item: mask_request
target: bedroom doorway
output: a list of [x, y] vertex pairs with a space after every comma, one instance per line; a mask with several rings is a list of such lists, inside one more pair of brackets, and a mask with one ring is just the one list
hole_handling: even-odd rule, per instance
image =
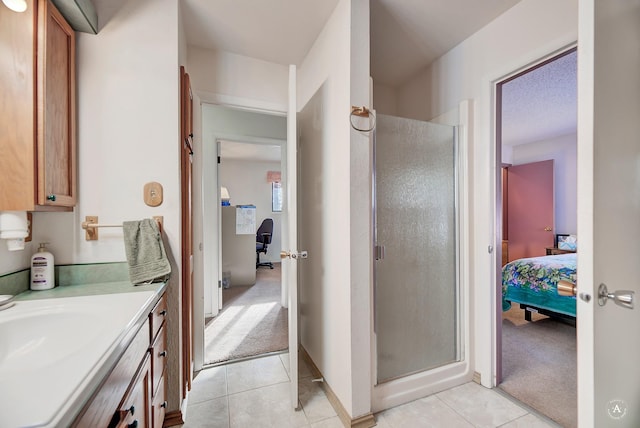
[[[575, 241], [577, 221], [577, 51], [575, 47], [545, 59], [537, 64], [510, 75], [496, 84], [496, 160], [498, 167], [496, 208], [501, 218], [502, 257], [497, 257], [497, 294], [496, 335], [497, 374], [496, 385], [508, 394], [564, 427], [577, 427], [576, 333], [575, 297], [560, 296], [557, 300], [542, 301], [546, 289], [557, 296], [555, 288], [560, 277], [575, 280], [576, 252], [558, 250], [558, 235], [563, 241], [568, 235]], [[548, 166], [545, 181], [552, 183], [552, 221], [534, 218], [530, 224], [525, 225], [512, 219], [517, 209], [531, 211], [539, 205], [533, 197], [538, 183], [525, 192], [515, 192], [509, 185], [515, 185], [519, 176], [515, 171], [536, 168], [545, 162]], [[530, 241], [509, 243], [512, 234], [515, 240], [518, 236], [541, 236], [544, 246]], [[538, 282], [527, 277], [527, 272], [535, 272], [544, 281]], [[503, 294], [503, 273], [506, 290]], [[571, 253], [557, 256], [559, 252]]]
[[[259, 141], [246, 137], [242, 139], [221, 138], [217, 141], [218, 149], [218, 183], [221, 188], [221, 199], [220, 234], [222, 286], [219, 290], [220, 311], [217, 316], [205, 318], [205, 342], [204, 365], [216, 365], [272, 353], [284, 352], [288, 347], [287, 309], [282, 303], [282, 288], [280, 256], [282, 233], [282, 192], [281, 181], [283, 141]], [[257, 252], [258, 231], [263, 232], [261, 224], [270, 224], [268, 241], [261, 252]], [[244, 214], [251, 218], [242, 231], [237, 230]]]

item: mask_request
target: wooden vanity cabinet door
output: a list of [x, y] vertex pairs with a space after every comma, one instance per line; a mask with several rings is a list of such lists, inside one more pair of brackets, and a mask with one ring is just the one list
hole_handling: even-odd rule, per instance
[[75, 66], [75, 33], [50, 0], [39, 0], [38, 20], [37, 103], [37, 204], [43, 206], [73, 207], [76, 202], [76, 145]]
[[140, 368], [136, 377], [118, 409], [120, 420], [116, 427], [143, 428], [151, 427], [151, 416], [150, 412], [151, 408], [151, 367], [149, 354], [147, 354]]
[[155, 393], [153, 400], [152, 406], [153, 428], [162, 428], [164, 421], [166, 412], [167, 404], [165, 390], [166, 392], [166, 385], [165, 376], [162, 376], [159, 383], [158, 388]]
[[149, 363], [149, 321], [146, 320], [112, 371], [81, 412], [71, 427], [76, 428], [88, 428], [117, 426], [108, 424], [113, 420], [114, 411], [120, 408], [119, 404], [131, 389], [132, 381], [140, 370], [141, 362], [145, 360]]

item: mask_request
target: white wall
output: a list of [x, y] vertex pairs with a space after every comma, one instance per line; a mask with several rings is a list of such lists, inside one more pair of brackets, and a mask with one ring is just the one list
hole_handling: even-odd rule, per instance
[[[98, 215], [100, 223], [116, 223], [159, 215], [164, 216], [164, 228], [175, 252], [180, 249], [179, 161], [179, 90], [177, 0], [127, 2], [102, 0], [95, 3], [101, 20], [99, 35], [77, 33], [78, 152], [78, 203], [73, 213], [35, 213], [34, 218], [34, 239], [50, 241], [57, 263], [109, 262], [126, 260], [121, 229], [101, 229], [99, 241], [86, 241], [80, 225], [86, 215]], [[164, 187], [164, 203], [155, 209], [144, 204], [142, 191], [144, 184], [151, 181], [159, 181]]]
[[272, 218], [274, 222], [274, 230], [271, 243], [268, 247], [267, 254], [260, 253], [260, 262], [280, 262], [281, 240], [282, 235], [281, 226], [281, 212], [272, 212], [272, 186], [267, 180], [267, 171], [281, 171], [281, 162], [252, 161], [248, 160], [227, 160], [223, 158], [219, 168], [219, 184], [226, 187], [229, 191], [232, 205], [243, 205], [252, 204], [256, 206], [256, 230], [264, 218]]
[[493, 97], [494, 83], [515, 71], [523, 68], [577, 41], [577, 0], [523, 0], [503, 15], [437, 60], [429, 68], [398, 89], [398, 115], [427, 120], [455, 108], [462, 99], [474, 100], [475, 116], [472, 140], [475, 144], [470, 149], [470, 164], [472, 204], [471, 211], [473, 218], [471, 231], [473, 254], [471, 280], [475, 298], [473, 309], [474, 341], [476, 345], [475, 370], [480, 373], [483, 386], [493, 386], [494, 379], [492, 331], [495, 327], [495, 305], [496, 265], [495, 254], [487, 251], [488, 246], [497, 247], [496, 215], [494, 208], [496, 181], [495, 152], [493, 140], [493, 126], [494, 112]]
[[286, 112], [287, 104], [288, 82], [288, 67], [286, 66], [223, 51], [213, 51], [189, 45], [188, 56], [188, 67], [193, 84], [203, 102], [208, 102], [227, 105], [244, 105], [265, 110], [279, 111]]
[[395, 116], [397, 115], [397, 90], [387, 85], [376, 83], [374, 79], [373, 86], [373, 102], [376, 113]]
[[9, 252], [6, 245], [6, 241], [0, 239], [0, 275], [14, 272], [29, 268], [30, 264], [30, 259], [33, 253], [37, 248], [36, 242], [25, 243], [25, 250]]
[[571, 134], [548, 140], [514, 146], [512, 153], [512, 165], [518, 165], [552, 159], [554, 160], [554, 207], [555, 233], [568, 234], [576, 234], [577, 230], [577, 134]]
[[[269, 144], [282, 144], [286, 139], [286, 120], [285, 116], [279, 116], [232, 109], [226, 107], [208, 104], [202, 104], [202, 177], [194, 177], [194, 181], [198, 180], [202, 181], [202, 199], [203, 225], [202, 229], [204, 281], [204, 314], [212, 314], [214, 310], [218, 280], [221, 280], [218, 232], [219, 219], [218, 188], [217, 139], [221, 139]], [[232, 193], [233, 203], [239, 202]]]
[[[180, 264], [180, 218], [179, 121], [178, 0], [143, 0], [132, 2], [121, 0], [97, 0], [94, 4], [100, 17], [100, 32], [96, 35], [77, 33], [78, 157], [78, 203], [73, 213], [38, 213], [34, 215], [34, 242], [48, 241], [57, 264], [126, 261], [121, 229], [101, 229], [99, 241], [85, 241], [85, 235], [80, 225], [86, 215], [98, 215], [100, 223], [116, 223], [159, 215], [164, 216], [164, 230], [169, 239], [171, 249]], [[180, 320], [179, 309], [180, 271], [173, 271], [169, 291], [171, 313], [169, 353], [175, 357], [169, 359], [170, 380], [168, 393], [169, 411], [177, 410], [181, 404], [180, 391], [179, 340]], [[143, 185], [151, 181], [162, 183], [164, 190], [164, 203], [155, 209], [143, 203]]]

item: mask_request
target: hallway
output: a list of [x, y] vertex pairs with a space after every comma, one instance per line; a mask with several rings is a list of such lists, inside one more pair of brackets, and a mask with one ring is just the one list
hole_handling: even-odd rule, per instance
[[287, 350], [288, 343], [287, 309], [281, 306], [281, 268], [280, 263], [274, 263], [274, 269], [262, 268], [256, 270], [256, 283], [251, 286], [233, 286], [223, 290], [223, 307], [217, 317], [207, 320], [205, 328], [205, 364], [213, 364], [246, 358], [273, 352]]
[[[288, 352], [205, 369], [198, 373], [193, 382], [193, 387], [190, 393], [184, 428], [234, 428], [279, 427], [342, 428], [342, 423], [318, 384], [312, 381], [312, 373], [302, 360], [299, 365], [300, 403], [301, 410], [295, 412], [290, 408], [289, 393]], [[414, 427], [445, 428], [457, 427], [544, 428], [559, 427], [552, 422], [531, 412], [495, 390], [490, 390], [473, 383], [467, 384], [376, 414], [377, 428], [410, 428]]]

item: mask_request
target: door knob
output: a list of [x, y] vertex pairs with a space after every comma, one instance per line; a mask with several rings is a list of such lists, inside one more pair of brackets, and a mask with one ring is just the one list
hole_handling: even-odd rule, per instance
[[293, 252], [283, 250], [280, 254], [282, 260], [283, 259], [287, 258], [296, 259], [300, 258], [304, 259], [308, 258], [308, 252], [306, 251], [302, 251], [298, 252], [292, 251]]
[[634, 309], [634, 291], [628, 290], [620, 290], [610, 293], [606, 285], [603, 282], [598, 289], [598, 302], [600, 306], [604, 306], [608, 299], [612, 299], [617, 305], [630, 309]]
[[552, 227], [547, 226], [547, 227], [544, 228], [544, 231], [551, 231], [553, 230]]

